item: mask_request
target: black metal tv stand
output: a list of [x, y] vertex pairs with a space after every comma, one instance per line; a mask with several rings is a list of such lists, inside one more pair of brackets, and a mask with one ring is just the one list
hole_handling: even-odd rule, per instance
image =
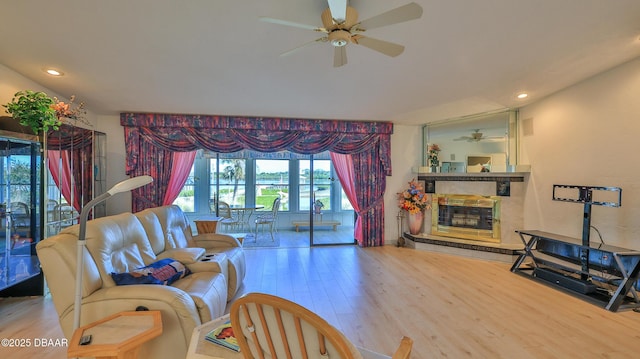
[[[591, 205], [614, 207], [621, 207], [621, 189], [617, 187], [605, 187], [554, 185], [553, 200], [569, 202], [584, 203], [583, 230], [581, 239], [535, 230], [516, 230], [525, 246], [511, 268], [514, 273], [527, 274], [531, 277], [568, 289], [578, 295], [597, 303], [603, 304], [605, 309], [615, 312], [622, 308], [640, 308], [640, 301], [634, 287], [640, 275], [640, 251], [632, 250], [600, 243], [590, 243], [591, 221]], [[595, 201], [593, 195], [594, 191], [610, 191], [616, 199], [604, 201]], [[577, 191], [577, 196], [573, 198], [557, 194], [565, 189]], [[525, 264], [527, 258], [531, 259]]]

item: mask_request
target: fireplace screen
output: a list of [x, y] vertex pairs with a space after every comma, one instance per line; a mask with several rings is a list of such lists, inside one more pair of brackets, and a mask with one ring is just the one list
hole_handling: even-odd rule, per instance
[[461, 195], [451, 194], [434, 194], [432, 202], [432, 234], [437, 235], [457, 238], [491, 242], [500, 242], [500, 197], [496, 196]]

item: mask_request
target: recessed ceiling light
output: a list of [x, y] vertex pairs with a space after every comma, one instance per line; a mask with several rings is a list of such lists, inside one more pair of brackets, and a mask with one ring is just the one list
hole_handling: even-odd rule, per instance
[[524, 99], [528, 97], [528, 94], [526, 93], [521, 93], [517, 95], [517, 98], [520, 99]]
[[65, 74], [61, 71], [52, 68], [48, 68], [44, 70], [46, 73], [52, 76], [58, 76], [56, 77], [62, 76]]

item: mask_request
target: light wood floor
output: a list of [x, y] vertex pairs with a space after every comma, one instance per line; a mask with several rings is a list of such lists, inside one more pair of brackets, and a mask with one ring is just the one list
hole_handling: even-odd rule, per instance
[[[402, 334], [414, 338], [413, 358], [630, 358], [640, 356], [640, 313], [629, 311], [612, 313], [574, 297], [510, 272], [509, 265], [436, 253], [391, 247], [364, 249], [352, 246], [339, 247], [256, 249], [247, 249], [248, 272], [242, 292], [258, 291], [279, 295], [295, 301], [318, 313], [341, 330], [356, 344], [388, 354], [394, 350]], [[62, 338], [56, 315], [49, 299], [27, 298], [0, 300], [0, 338]], [[65, 350], [20, 349], [0, 348], [0, 358], [65, 358]]]

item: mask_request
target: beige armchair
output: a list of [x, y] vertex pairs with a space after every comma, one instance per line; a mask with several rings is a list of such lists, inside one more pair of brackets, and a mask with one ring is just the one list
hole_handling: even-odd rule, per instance
[[251, 293], [236, 300], [232, 306], [230, 314], [232, 325], [241, 350], [245, 358], [264, 358], [268, 359], [283, 358], [308, 358], [379, 359], [387, 358], [398, 359], [408, 359], [411, 353], [413, 342], [409, 337], [403, 337], [398, 348], [392, 357], [387, 356], [354, 346], [341, 332], [313, 312], [295, 303], [282, 298], [271, 295], [258, 293]]

